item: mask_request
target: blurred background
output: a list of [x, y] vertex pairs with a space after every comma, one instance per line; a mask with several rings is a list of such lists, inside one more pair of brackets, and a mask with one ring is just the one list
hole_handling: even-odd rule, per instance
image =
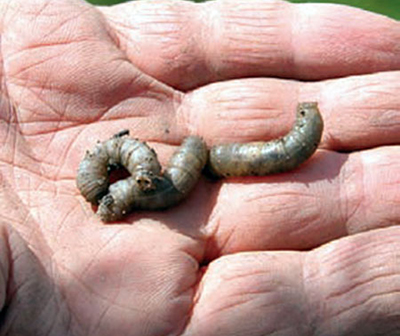
[[[315, 0], [311, 1], [301, 0], [290, 0], [291, 2], [296, 3], [305, 3], [309, 2], [330, 3], [344, 4], [353, 6], [383, 14], [391, 17], [400, 20], [400, 0], [331, 0], [329, 1], [325, 0]], [[110, 5], [124, 2], [128, 2], [125, 0], [87, 0], [90, 2], [97, 5]], [[204, 2], [204, 0], [191, 0], [197, 2]], [[137, 0], [135, 1], [141, 1]]]

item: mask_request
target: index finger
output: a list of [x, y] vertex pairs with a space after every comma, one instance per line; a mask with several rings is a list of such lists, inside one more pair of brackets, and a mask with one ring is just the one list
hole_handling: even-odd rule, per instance
[[148, 1], [132, 2], [110, 8], [101, 9], [119, 38], [121, 47], [126, 53], [130, 60], [142, 70], [160, 80], [180, 89], [190, 89], [206, 83], [233, 78], [261, 76], [314, 80], [400, 69], [400, 50], [398, 42], [400, 38], [400, 22], [386, 17], [346, 6], [327, 4], [292, 4], [284, 1], [246, 0], [228, 0], [212, 1], [202, 4], [180, 1], [161, 0], [156, 2]]

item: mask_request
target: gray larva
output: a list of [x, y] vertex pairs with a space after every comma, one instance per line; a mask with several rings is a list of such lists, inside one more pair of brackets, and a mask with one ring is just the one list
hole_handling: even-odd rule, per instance
[[124, 137], [130, 133], [126, 129], [114, 135], [111, 139], [106, 141], [97, 143], [92, 152], [87, 151], [78, 169], [77, 178], [77, 184], [78, 188], [85, 199], [93, 204], [97, 204], [104, 195], [108, 193], [110, 171], [121, 165], [125, 167], [132, 175], [139, 171], [145, 170], [150, 171], [156, 174], [160, 173], [161, 167], [157, 159], [156, 153], [146, 144], [135, 139]]
[[[120, 132], [112, 138], [97, 145], [92, 153], [87, 153], [78, 170], [78, 187], [85, 198], [92, 203], [100, 203], [97, 212], [103, 222], [115, 221], [135, 209], [157, 210], [166, 208], [176, 204], [189, 193], [196, 183], [207, 160], [208, 154], [206, 146], [202, 139], [198, 137], [188, 137], [177, 151], [172, 156], [163, 175], [155, 153], [155, 152], [144, 143], [128, 138], [122, 138], [127, 132]], [[131, 173], [131, 177], [117, 182], [109, 186], [108, 174], [109, 168], [117, 165], [122, 165]]]
[[290, 132], [281, 138], [267, 142], [234, 143], [218, 145], [211, 148], [207, 168], [208, 173], [216, 177], [264, 175], [288, 171], [297, 167], [311, 156], [317, 148], [321, 139], [323, 128], [323, 121], [318, 108], [318, 104], [314, 102], [306, 102], [298, 104], [295, 124]]
[[[267, 142], [253, 142], [244, 144], [236, 143], [221, 145], [212, 147], [209, 155], [205, 144], [200, 137], [190, 137], [185, 140], [182, 145], [172, 156], [163, 175], [155, 152], [146, 144], [137, 140], [124, 137], [130, 133], [126, 129], [118, 133], [108, 140], [97, 144], [92, 152], [87, 152], [78, 169], [77, 184], [82, 194], [90, 203], [99, 204], [97, 213], [103, 221], [108, 222], [118, 220], [128, 213], [135, 209], [157, 210], [166, 208], [176, 204], [189, 193], [196, 183], [209, 156], [207, 167], [208, 172], [217, 177], [236, 176], [263, 175], [287, 171], [295, 168], [310, 157], [315, 152], [321, 139], [323, 128], [323, 121], [316, 102], [307, 102], [298, 104], [295, 124], [290, 132], [281, 138]], [[123, 165], [131, 174], [129, 178], [116, 182], [110, 186], [109, 177], [110, 170]]]

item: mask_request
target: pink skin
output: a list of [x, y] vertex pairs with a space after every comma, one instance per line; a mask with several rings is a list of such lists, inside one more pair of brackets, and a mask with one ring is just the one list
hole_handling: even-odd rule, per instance
[[[275, 0], [224, 0], [202, 4], [174, 1], [139, 1], [108, 8], [97, 8], [78, 0], [5, 0], [0, 2], [1, 51], [0, 194], [0, 298], [1, 310], [0, 335], [102, 336], [107, 335], [263, 336], [268, 335], [400, 335], [400, 165], [400, 23], [381, 16], [343, 6], [323, 5], [297, 5]], [[269, 140], [286, 133], [292, 126], [297, 101], [318, 101], [326, 125], [321, 147], [310, 161], [295, 171], [273, 176], [229, 179], [214, 183], [203, 178], [187, 200], [166, 212], [138, 212], [113, 225], [103, 225], [75, 186], [76, 169], [86, 149], [127, 127], [133, 135], [155, 147], [163, 164], [183, 138], [191, 134], [202, 135], [209, 145], [230, 141]]]

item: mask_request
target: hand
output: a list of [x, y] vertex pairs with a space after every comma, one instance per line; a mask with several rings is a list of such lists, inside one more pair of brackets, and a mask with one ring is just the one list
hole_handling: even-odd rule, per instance
[[[398, 335], [400, 331], [400, 214], [400, 23], [374, 14], [342, 6], [322, 5], [295, 5], [280, 1], [238, 0], [210, 2], [199, 5], [188, 2], [162, 1], [137, 1], [109, 8], [97, 8], [78, 0], [13, 0], [0, 3], [2, 75], [1, 98], [1, 179], [0, 300], [2, 308], [0, 335], [188, 335]], [[293, 172], [272, 176], [229, 179], [214, 183], [203, 178], [187, 200], [165, 212], [136, 212], [120, 223], [105, 225], [95, 217], [89, 204], [83, 200], [75, 185], [76, 169], [86, 150], [124, 128], [156, 149], [163, 164], [186, 135], [199, 134], [210, 144], [232, 141], [271, 140], [291, 129], [296, 103], [317, 100], [326, 124], [321, 148], [311, 160]]]

